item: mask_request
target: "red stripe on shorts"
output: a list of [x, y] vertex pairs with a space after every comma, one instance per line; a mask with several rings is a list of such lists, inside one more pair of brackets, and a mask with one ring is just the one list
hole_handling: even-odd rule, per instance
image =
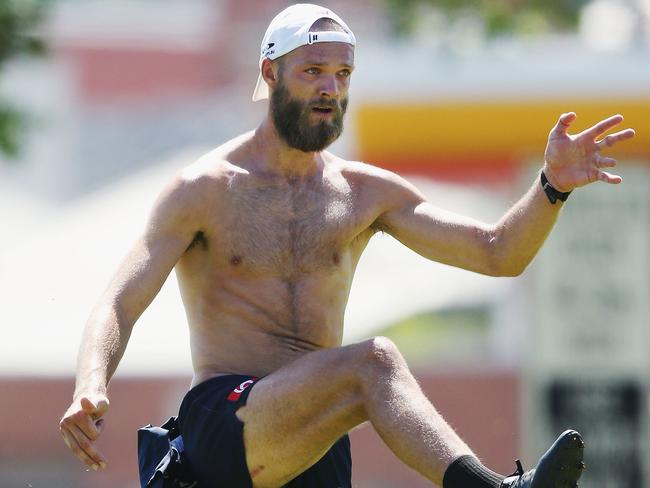
[[228, 395], [227, 400], [234, 402], [238, 400], [243, 392], [255, 382], [258, 378], [253, 378], [243, 382], [237, 387]]

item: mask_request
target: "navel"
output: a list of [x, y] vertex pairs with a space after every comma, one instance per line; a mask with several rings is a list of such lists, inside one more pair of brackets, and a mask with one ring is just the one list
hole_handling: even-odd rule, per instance
[[243, 259], [239, 256], [235, 255], [230, 258], [230, 264], [234, 266], [237, 266], [241, 264], [242, 260]]
[[334, 252], [332, 258], [333, 262], [335, 265], [339, 265], [340, 263], [340, 256], [338, 252]]

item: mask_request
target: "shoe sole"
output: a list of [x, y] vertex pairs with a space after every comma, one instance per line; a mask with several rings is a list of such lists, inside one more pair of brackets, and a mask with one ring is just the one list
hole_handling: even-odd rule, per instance
[[584, 450], [585, 444], [580, 434], [574, 430], [567, 430], [561, 434], [553, 444], [541, 458], [536, 468], [535, 475], [531, 484], [531, 488], [574, 488], [578, 486], [577, 482], [586, 466], [584, 462]]

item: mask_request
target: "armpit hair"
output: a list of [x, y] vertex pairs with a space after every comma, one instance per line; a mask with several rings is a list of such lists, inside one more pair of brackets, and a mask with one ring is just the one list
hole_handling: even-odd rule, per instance
[[379, 232], [384, 233], [388, 233], [389, 229], [390, 229], [388, 225], [383, 222], [379, 219], [376, 219], [370, 226], [370, 227], [373, 231], [375, 234]]
[[203, 231], [197, 231], [192, 241], [186, 250], [186, 252], [189, 251], [198, 246], [203, 250], [207, 249], [208, 245], [207, 240]]

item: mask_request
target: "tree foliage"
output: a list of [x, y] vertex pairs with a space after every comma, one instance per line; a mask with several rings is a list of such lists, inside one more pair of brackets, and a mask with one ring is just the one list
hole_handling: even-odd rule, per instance
[[483, 20], [488, 36], [495, 36], [525, 32], [532, 25], [544, 25], [548, 30], [559, 31], [566, 31], [574, 29], [577, 25], [580, 10], [589, 0], [384, 0], [387, 4], [396, 34], [406, 36], [412, 31], [418, 19], [418, 9], [424, 6], [430, 6], [444, 12], [448, 17], [452, 18], [470, 13], [479, 15]]
[[[8, 61], [19, 57], [41, 55], [45, 52], [45, 45], [43, 41], [36, 33], [36, 29], [43, 19], [45, 6], [43, 0], [0, 0], [0, 77]], [[14, 102], [3, 97], [0, 100], [0, 152], [13, 157], [18, 154], [20, 136], [26, 124], [25, 116], [21, 113]]]

